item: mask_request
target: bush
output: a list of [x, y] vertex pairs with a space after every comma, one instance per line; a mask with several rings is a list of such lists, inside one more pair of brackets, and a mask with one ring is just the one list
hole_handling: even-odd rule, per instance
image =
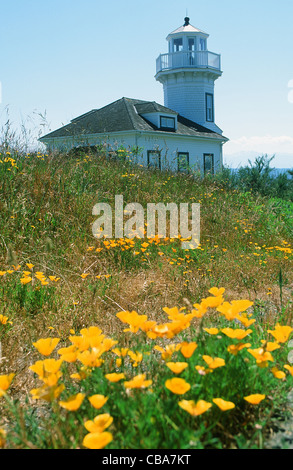
[[277, 197], [293, 201], [293, 179], [289, 177], [293, 172], [283, 173], [276, 176], [273, 175], [273, 169], [269, 166], [274, 157], [269, 158], [266, 154], [261, 156], [257, 157], [253, 164], [249, 159], [249, 165], [242, 167], [236, 172], [235, 172], [228, 168], [224, 167], [223, 171], [216, 178], [221, 184], [230, 189], [237, 189], [244, 192], [248, 191], [269, 197]]

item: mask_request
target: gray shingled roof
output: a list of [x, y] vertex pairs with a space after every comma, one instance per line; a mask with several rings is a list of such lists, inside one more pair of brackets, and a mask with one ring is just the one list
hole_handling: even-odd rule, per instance
[[[68, 124], [38, 139], [41, 141], [53, 138], [93, 134], [99, 134], [123, 131], [155, 131], [188, 136], [206, 137], [222, 141], [227, 139], [220, 134], [216, 133], [181, 116], [174, 111], [155, 102], [132, 99], [124, 97], [100, 109], [94, 109], [74, 119]], [[150, 122], [140, 114], [146, 114], [152, 112], [158, 112], [177, 115], [178, 126], [176, 131], [163, 131]]]

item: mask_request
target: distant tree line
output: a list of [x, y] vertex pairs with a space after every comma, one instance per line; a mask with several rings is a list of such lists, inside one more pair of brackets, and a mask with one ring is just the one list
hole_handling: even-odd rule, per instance
[[281, 198], [282, 199], [293, 201], [293, 171], [292, 169], [277, 175], [274, 174], [274, 169], [270, 165], [275, 156], [269, 158], [267, 154], [257, 157], [253, 163], [249, 160], [249, 164], [244, 167], [240, 167], [236, 172], [225, 166], [217, 178], [225, 187], [229, 187], [231, 189], [238, 189], [242, 191], [251, 191], [260, 194], [264, 196]]

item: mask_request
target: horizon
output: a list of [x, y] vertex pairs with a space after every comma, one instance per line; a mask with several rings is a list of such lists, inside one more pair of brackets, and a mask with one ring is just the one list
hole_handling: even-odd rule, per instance
[[[189, 0], [183, 9], [173, 0], [161, 0], [160, 4], [151, 0], [147, 6], [138, 4], [132, 0], [126, 0], [123, 5], [115, 0], [109, 0], [107, 5], [93, 0], [75, 1], [64, 0], [60, 3], [55, 0], [51, 0], [50, 4], [28, 0], [25, 4], [19, 0], [14, 0], [2, 6], [2, 25], [0, 36], [3, 45], [2, 68], [0, 75], [0, 91], [2, 83], [2, 103], [0, 94], [0, 128], [7, 122], [7, 109], [13, 124], [20, 129], [23, 122], [34, 132], [53, 130], [67, 124], [70, 120], [95, 108], [100, 108], [125, 96], [164, 104], [162, 87], [155, 79], [155, 62], [159, 54], [167, 52], [166, 36], [182, 24], [187, 9], [191, 24], [209, 33], [208, 50], [221, 54], [223, 75], [215, 84], [215, 105], [216, 123], [230, 140], [223, 146], [224, 165], [232, 163], [233, 167], [244, 166], [257, 155], [277, 155], [272, 163], [277, 168], [293, 168], [293, 71], [289, 58], [292, 54], [293, 32], [291, 26], [293, 7], [292, 1], [284, 0], [281, 6], [272, 1], [261, 1], [256, 4], [250, 0], [245, 5], [236, 5], [227, 0], [220, 4], [213, 0], [196, 7]], [[42, 121], [40, 114], [47, 119]]]

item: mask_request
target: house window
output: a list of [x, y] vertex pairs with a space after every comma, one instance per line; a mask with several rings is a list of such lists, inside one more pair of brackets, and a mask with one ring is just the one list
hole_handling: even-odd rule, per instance
[[179, 39], [174, 39], [174, 52], [177, 52], [182, 51], [183, 47], [183, 39], [181, 38], [177, 38]]
[[214, 155], [212, 154], [204, 154], [204, 175], [210, 174], [214, 174]]
[[160, 128], [162, 128], [168, 130], [175, 130], [175, 118], [172, 117], [168, 117], [160, 116]]
[[185, 173], [189, 173], [189, 153], [187, 152], [178, 152], [177, 156], [178, 166], [178, 172]]
[[210, 122], [214, 122], [214, 105], [213, 94], [207, 93], [206, 94], [206, 121]]
[[148, 166], [148, 167], [153, 168], [161, 169], [161, 155], [160, 151], [150, 150], [147, 152]]

